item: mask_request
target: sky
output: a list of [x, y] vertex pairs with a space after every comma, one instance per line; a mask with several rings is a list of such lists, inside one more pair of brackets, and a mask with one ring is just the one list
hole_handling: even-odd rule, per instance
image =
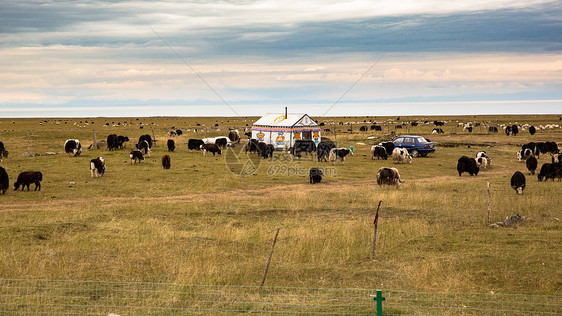
[[272, 112], [283, 112], [286, 105], [290, 112], [307, 113], [313, 116], [392, 115], [531, 114], [562, 114], [562, 1], [524, 0], [473, 0], [469, 1], [433, 0], [348, 0], [254, 1], [250, 0], [196, 1], [107, 0], [103, 1], [37, 1], [5, 0], [0, 2], [0, 117], [173, 116], [257, 116]]

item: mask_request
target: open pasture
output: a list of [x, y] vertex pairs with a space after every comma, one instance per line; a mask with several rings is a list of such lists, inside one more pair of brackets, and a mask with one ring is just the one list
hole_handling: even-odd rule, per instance
[[[562, 182], [538, 182], [537, 176], [529, 176], [524, 163], [517, 161], [516, 152], [522, 144], [532, 141], [553, 141], [562, 145], [562, 128], [540, 130], [533, 136], [523, 130], [516, 136], [487, 132], [485, 128], [475, 127], [473, 133], [463, 132], [458, 122], [487, 122], [498, 127], [502, 124], [561, 125], [560, 115], [528, 116], [504, 116], [428, 117], [363, 117], [319, 118], [330, 131], [321, 135], [337, 141], [339, 147], [354, 146], [354, 155], [341, 164], [318, 163], [306, 155], [300, 160], [291, 160], [287, 154], [276, 152], [272, 161], [260, 161], [259, 169], [252, 175], [241, 177], [230, 172], [225, 161], [233, 153], [214, 156], [187, 150], [187, 139], [227, 135], [229, 127], [237, 127], [242, 134], [257, 118], [182, 118], [176, 117], [130, 118], [0, 119], [0, 139], [10, 154], [1, 164], [8, 172], [11, 188], [19, 171], [36, 170], [43, 172], [42, 190], [37, 192], [9, 191], [0, 197], [0, 274], [5, 278], [25, 278], [160, 282], [206, 284], [258, 285], [261, 280], [276, 228], [281, 228], [267, 279], [266, 285], [315, 287], [376, 288], [419, 291], [562, 294], [562, 224]], [[371, 145], [391, 138], [390, 132], [425, 136], [436, 143], [436, 152], [424, 158], [414, 158], [413, 163], [396, 165], [390, 160], [372, 160], [369, 155]], [[483, 149], [493, 160], [492, 166], [474, 177], [457, 175], [456, 162], [461, 155], [473, 156]], [[158, 142], [143, 164], [130, 165], [129, 153], [141, 134], [154, 134]], [[123, 150], [85, 150], [92, 142], [94, 128], [98, 142], [113, 133], [131, 138]], [[404, 182], [400, 188], [376, 186], [375, 174], [382, 166], [398, 168]], [[488, 228], [486, 182], [491, 184], [491, 221], [496, 222], [518, 213], [526, 218], [515, 228]], [[522, 195], [517, 196], [508, 181], [517, 169], [527, 176], [527, 187]], [[107, 168], [103, 178], [90, 177], [89, 160], [99, 156], [104, 156]], [[72, 157], [63, 153], [64, 141], [70, 138], [80, 139], [84, 150], [80, 157]], [[376, 260], [371, 260], [374, 215], [379, 200], [383, 200], [379, 220]], [[308, 171], [312, 166], [330, 169], [320, 184], [309, 185]], [[359, 128], [371, 119], [382, 124], [383, 131], [360, 132]], [[422, 124], [426, 120], [446, 121], [443, 135], [430, 134], [434, 124]], [[159, 160], [164, 153], [171, 155], [171, 169], [163, 170]], [[170, 137], [176, 141], [176, 150], [168, 154], [166, 142]], [[183, 135], [175, 137], [166, 136], [171, 128], [183, 130]], [[417, 127], [407, 124], [398, 130], [394, 126], [413, 120], [421, 122]], [[539, 166], [551, 160], [549, 154], [539, 158]], [[24, 152], [34, 152], [39, 156], [25, 157]]]

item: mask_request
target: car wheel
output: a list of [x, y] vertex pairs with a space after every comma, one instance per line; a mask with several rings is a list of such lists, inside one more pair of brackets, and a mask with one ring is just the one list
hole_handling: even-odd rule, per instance
[[415, 158], [419, 156], [419, 151], [414, 149], [414, 150], [411, 151], [410, 154], [413, 158]]

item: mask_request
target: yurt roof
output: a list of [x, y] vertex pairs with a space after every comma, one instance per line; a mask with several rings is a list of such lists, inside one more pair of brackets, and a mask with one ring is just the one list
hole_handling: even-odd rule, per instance
[[288, 113], [286, 119], [284, 113], [268, 113], [263, 116], [252, 125], [259, 126], [269, 126], [288, 127], [295, 126], [298, 122], [300, 126], [318, 126], [307, 114], [301, 113]]

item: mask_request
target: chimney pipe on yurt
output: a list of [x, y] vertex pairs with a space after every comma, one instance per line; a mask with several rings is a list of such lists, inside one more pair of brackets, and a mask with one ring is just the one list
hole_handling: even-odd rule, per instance
[[287, 107], [285, 107], [285, 119], [287, 119], [287, 115], [288, 111], [287, 113]]

